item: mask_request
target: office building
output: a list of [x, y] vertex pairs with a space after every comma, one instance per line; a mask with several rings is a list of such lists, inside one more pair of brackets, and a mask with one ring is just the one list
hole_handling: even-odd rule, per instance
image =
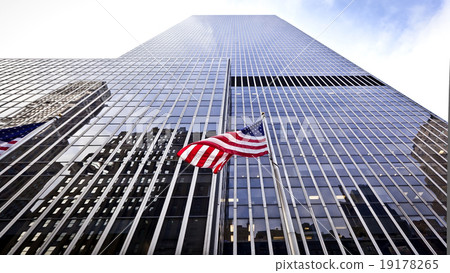
[[[446, 254], [447, 221], [446, 217], [448, 132], [447, 122], [288, 23], [275, 16], [193, 16], [116, 59], [0, 59], [0, 133], [11, 138], [14, 131], [20, 131], [19, 138], [0, 157], [0, 254], [291, 254], [283, 214], [292, 220], [299, 254]], [[214, 174], [208, 169], [195, 168], [180, 160], [175, 154], [189, 143], [228, 131], [234, 131], [252, 123], [260, 117], [262, 111], [266, 113], [269, 130], [289, 207], [289, 211], [282, 211], [268, 157], [252, 158], [233, 157], [220, 173]], [[26, 132], [20, 126], [35, 129]]]

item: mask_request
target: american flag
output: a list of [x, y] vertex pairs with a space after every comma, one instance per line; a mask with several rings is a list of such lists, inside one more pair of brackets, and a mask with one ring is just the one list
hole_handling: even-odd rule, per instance
[[262, 120], [235, 132], [230, 132], [211, 137], [197, 142], [192, 143], [182, 148], [177, 154], [180, 158], [194, 166], [202, 168], [211, 168], [214, 173], [218, 173], [224, 166], [233, 154], [246, 157], [257, 157], [268, 154], [268, 148], [264, 132]]
[[18, 142], [25, 136], [36, 128], [43, 124], [44, 123], [33, 123], [35, 124], [30, 124], [14, 127], [2, 129], [0, 129], [0, 156], [5, 153], [10, 148], [15, 144]]

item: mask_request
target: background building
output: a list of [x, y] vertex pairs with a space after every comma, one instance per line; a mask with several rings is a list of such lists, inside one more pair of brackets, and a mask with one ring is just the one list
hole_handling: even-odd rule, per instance
[[280, 218], [281, 213], [268, 158], [232, 158], [224, 170], [215, 176], [209, 169], [195, 168], [179, 160], [175, 153], [188, 143], [227, 131], [239, 129], [259, 118], [261, 111], [266, 113], [301, 254], [446, 254], [447, 138], [447, 123], [389, 86], [276, 16], [193, 16], [116, 59], [0, 59], [0, 115], [3, 129], [46, 121], [0, 156], [0, 254], [286, 254], [286, 230]]

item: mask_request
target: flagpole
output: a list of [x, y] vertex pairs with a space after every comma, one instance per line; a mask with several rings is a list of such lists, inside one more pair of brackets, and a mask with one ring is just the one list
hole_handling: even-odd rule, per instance
[[269, 153], [268, 153], [271, 164], [272, 170], [272, 174], [275, 180], [275, 190], [281, 205], [282, 216], [282, 222], [287, 235], [287, 240], [289, 244], [288, 254], [293, 255], [300, 255], [295, 232], [289, 208], [281, 178], [279, 168], [276, 157], [274, 155], [271, 139], [269, 132], [267, 123], [264, 112], [261, 113], [262, 117], [265, 135], [267, 140]]

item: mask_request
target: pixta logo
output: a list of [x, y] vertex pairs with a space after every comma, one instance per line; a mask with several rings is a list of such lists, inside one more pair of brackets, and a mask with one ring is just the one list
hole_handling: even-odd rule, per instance
[[[149, 134], [151, 133], [152, 129], [157, 128], [163, 128], [166, 130], [171, 132], [175, 124], [170, 124], [168, 121], [168, 113], [163, 113], [158, 109], [154, 109], [150, 108], [150, 109], [141, 108], [136, 111], [132, 116], [125, 121], [122, 131], [140, 134], [144, 133]], [[148, 137], [144, 139], [149, 139]]]
[[[306, 138], [316, 138], [318, 142], [322, 143], [327, 142], [325, 138], [319, 124], [313, 116], [307, 117], [299, 118], [295, 116], [277, 116], [273, 117], [267, 116], [267, 120], [268, 128], [271, 132], [270, 133], [273, 137], [274, 133], [279, 143], [291, 143], [295, 141], [302, 142]], [[243, 116], [242, 119], [243, 124], [246, 126], [254, 123], [255, 119], [247, 116]]]

